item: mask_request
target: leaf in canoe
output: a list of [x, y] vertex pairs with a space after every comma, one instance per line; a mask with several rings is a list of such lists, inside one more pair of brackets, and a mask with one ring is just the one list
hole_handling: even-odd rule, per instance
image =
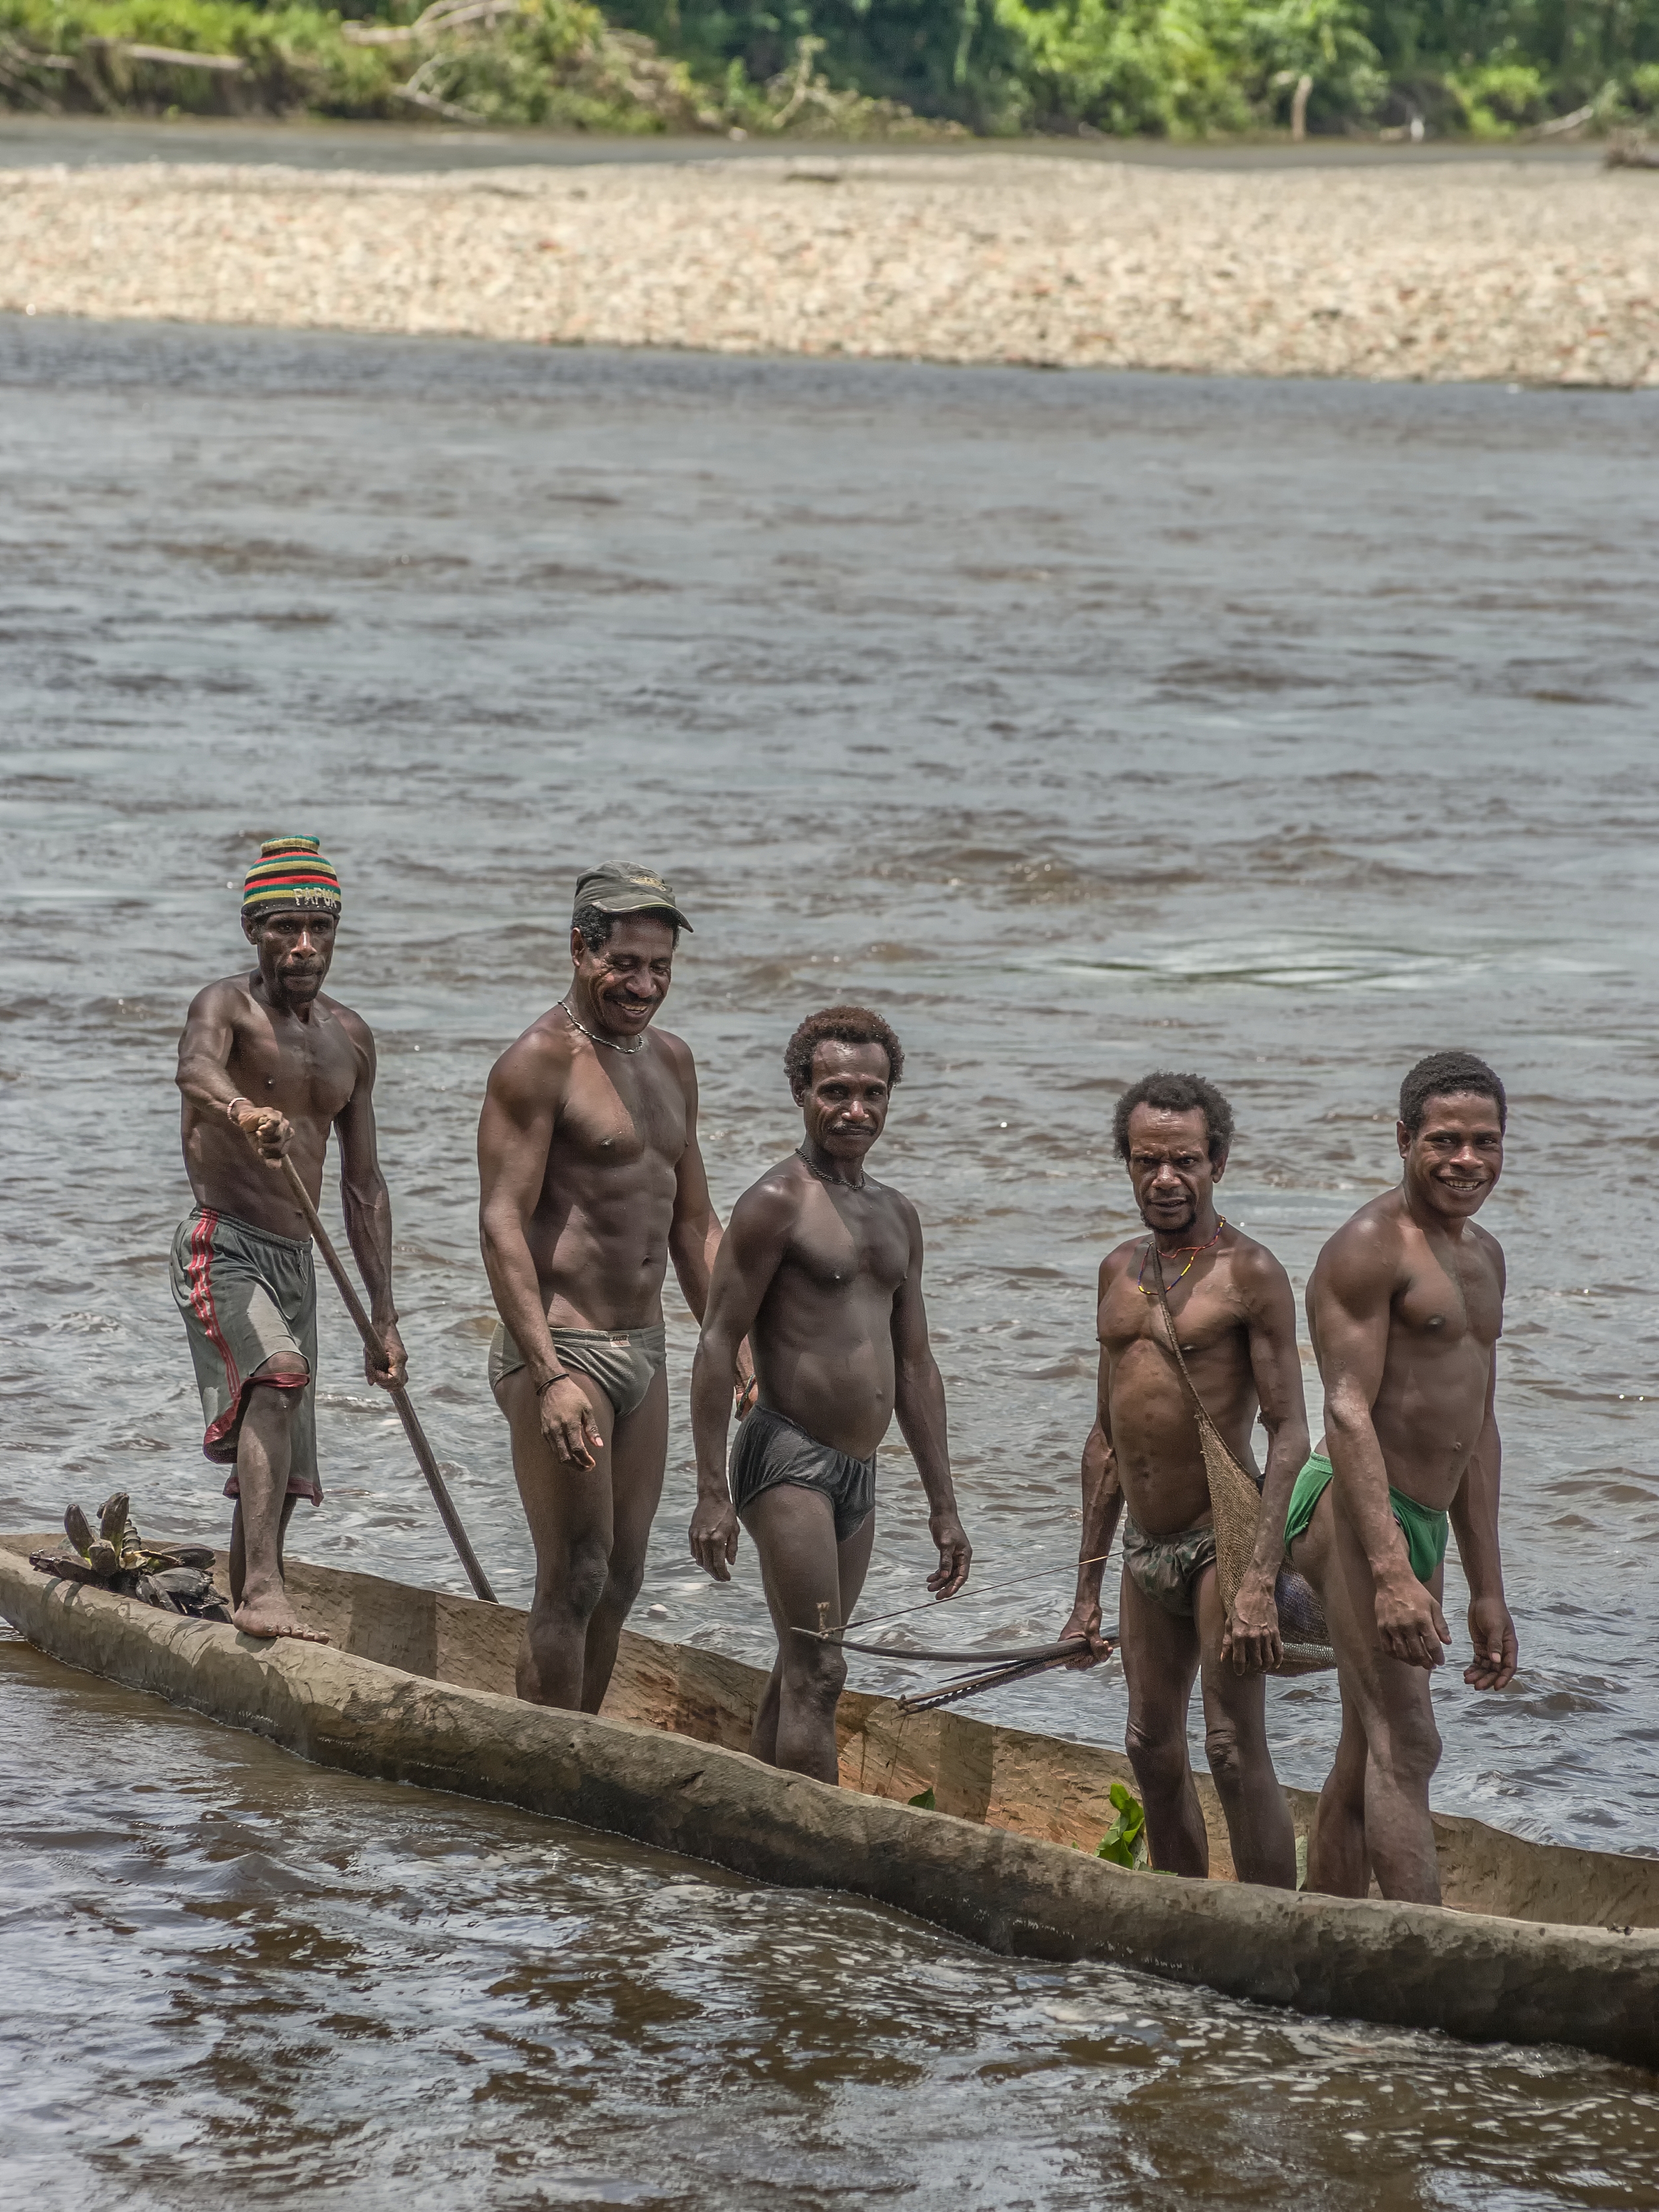
[[88, 1559], [94, 1571], [106, 1579], [112, 1579], [121, 1571], [119, 1559], [112, 1544], [100, 1536], [94, 1539], [88, 1549]]
[[907, 1801], [909, 1806], [915, 1808], [929, 1810], [936, 1810], [935, 1794], [933, 1787], [930, 1785]]
[[100, 1534], [118, 1549], [123, 1548], [121, 1542], [128, 1524], [130, 1500], [128, 1492], [118, 1492], [106, 1499], [99, 1510]]
[[72, 1504], [66, 1510], [64, 1518], [64, 1529], [77, 1554], [83, 1559], [88, 1557], [94, 1540], [94, 1532], [82, 1509], [77, 1504]]
[[1123, 1783], [1113, 1783], [1109, 1795], [1118, 1817], [1098, 1845], [1097, 1857], [1131, 1869], [1145, 1869], [1149, 1864], [1149, 1850], [1145, 1832], [1145, 1811], [1142, 1803]]

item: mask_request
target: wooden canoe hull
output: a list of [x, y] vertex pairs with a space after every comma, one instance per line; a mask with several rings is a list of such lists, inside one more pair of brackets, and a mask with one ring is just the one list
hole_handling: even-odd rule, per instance
[[[907, 1717], [891, 1699], [848, 1692], [837, 1714], [842, 1786], [904, 1802], [932, 1789], [937, 1810], [1092, 1852], [1116, 1816], [1109, 1796], [1113, 1782], [1133, 1783], [1123, 1753], [981, 1721], [951, 1711]], [[345, 1650], [420, 1674], [511, 1696], [524, 1615], [520, 1610], [295, 1563], [290, 1581], [306, 1615]], [[1435, 1820], [1443, 1901], [1455, 1909], [1572, 1925], [1659, 1929], [1659, 1861], [1538, 1844], [1468, 1818], [1440, 1814]], [[604, 1717], [654, 1726], [734, 1751], [746, 1751], [766, 1673], [718, 1653], [624, 1632]], [[1196, 1778], [1217, 1879], [1233, 1879], [1230, 1843], [1218, 1797], [1207, 1777]], [[1305, 1832], [1316, 1802], [1313, 1792], [1286, 1790], [1298, 1832]]]
[[[1501, 1918], [1489, 1914], [1287, 1894], [1236, 1884], [1188, 1882], [1127, 1872], [1050, 1839], [777, 1771], [711, 1738], [729, 1732], [748, 1690], [734, 1662], [632, 1638], [617, 1703], [665, 1704], [711, 1735], [620, 1718], [592, 1717], [525, 1705], [497, 1687], [523, 1620], [510, 1611], [298, 1564], [290, 1577], [308, 1615], [340, 1640], [332, 1645], [267, 1643], [40, 1574], [27, 1564], [39, 1537], [0, 1539], [0, 1613], [52, 1656], [264, 1736], [320, 1765], [501, 1802], [720, 1865], [757, 1881], [847, 1892], [896, 1908], [995, 1951], [1053, 1959], [1097, 1958], [1264, 2002], [1491, 2039], [1564, 2042], [1659, 2069], [1659, 1935]], [[927, 1755], [920, 1736], [906, 1739], [902, 1758], [920, 1778]], [[1093, 1785], [1086, 1776], [1067, 1800], [1074, 1813]], [[854, 1714], [843, 1754], [870, 1726]], [[678, 1650], [671, 1684], [656, 1652]], [[944, 1758], [933, 1786], [956, 1769]]]

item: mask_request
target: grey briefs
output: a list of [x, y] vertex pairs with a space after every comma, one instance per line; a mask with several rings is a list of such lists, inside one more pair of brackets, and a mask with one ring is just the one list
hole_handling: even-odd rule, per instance
[[1217, 1538], [1212, 1524], [1204, 1522], [1167, 1539], [1157, 1539], [1144, 1532], [1126, 1509], [1123, 1517], [1122, 1558], [1125, 1569], [1142, 1593], [1170, 1614], [1180, 1618], [1194, 1618], [1194, 1590], [1200, 1577], [1217, 1562]]
[[858, 1460], [817, 1440], [793, 1421], [769, 1408], [757, 1405], [739, 1425], [730, 1455], [728, 1481], [732, 1504], [739, 1516], [763, 1492], [785, 1485], [817, 1491], [826, 1498], [833, 1510], [836, 1540], [842, 1543], [864, 1522], [874, 1508], [877, 1455]]
[[[665, 1334], [663, 1323], [639, 1329], [605, 1331], [549, 1327], [554, 1349], [562, 1366], [578, 1369], [598, 1382], [611, 1401], [618, 1419], [638, 1409], [665, 1363]], [[526, 1366], [525, 1357], [503, 1323], [498, 1323], [489, 1345], [489, 1378], [493, 1393], [506, 1376]]]

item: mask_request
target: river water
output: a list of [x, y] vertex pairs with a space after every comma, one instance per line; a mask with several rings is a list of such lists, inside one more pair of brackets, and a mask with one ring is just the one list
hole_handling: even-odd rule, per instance
[[[1202, 1068], [1230, 1091], [1240, 1123], [1225, 1210], [1280, 1254], [1300, 1291], [1322, 1237], [1394, 1174], [1391, 1097], [1409, 1060], [1445, 1042], [1484, 1051], [1511, 1086], [1510, 1165], [1484, 1218], [1506, 1243], [1512, 1289], [1501, 1370], [1506, 1564], [1523, 1671], [1499, 1699], [1439, 1680], [1440, 1802], [1539, 1838], [1659, 1851], [1659, 1682], [1650, 1589], [1659, 1553], [1653, 716], [1659, 690], [1659, 396], [1363, 387], [705, 359], [15, 320], [0, 325], [0, 649], [5, 677], [2, 1527], [42, 1529], [122, 1484], [146, 1527], [209, 1534], [224, 1528], [164, 1258], [188, 1195], [179, 1158], [172, 1047], [192, 991], [240, 963], [234, 885], [262, 834], [319, 833], [347, 888], [332, 987], [374, 1023], [411, 1386], [498, 1589], [521, 1597], [528, 1554], [483, 1364], [491, 1313], [476, 1243], [472, 1129], [490, 1060], [562, 988], [569, 886], [580, 865], [614, 852], [668, 872], [692, 915], [668, 1018], [698, 1054], [705, 1158], [721, 1206], [797, 1137], [778, 1054], [802, 1012], [854, 995], [890, 1013], [911, 1056], [883, 1155], [927, 1226], [929, 1297], [976, 1573], [952, 1640], [1051, 1634], [1067, 1609], [1079, 1445], [1091, 1413], [1093, 1268], [1133, 1220], [1106, 1131], [1115, 1089], [1153, 1065]], [[13, 2183], [35, 2204], [402, 2203], [417, 2185], [459, 2207], [1279, 2205], [1588, 2207], [1653, 2202], [1659, 2100], [1643, 2079], [1592, 2060], [1298, 2021], [1103, 1968], [1012, 1965], [848, 1900], [766, 1891], [556, 1823], [312, 1771], [264, 1745], [82, 1678], [1, 1640], [0, 2099]], [[327, 1505], [294, 1529], [304, 1556], [459, 1589], [463, 1579], [325, 1285], [320, 1428]], [[757, 1658], [769, 1647], [750, 1553], [717, 1590], [687, 1560], [689, 1317], [669, 1300], [676, 1425], [639, 1626]], [[1003, 1693], [1004, 1717], [1117, 1743], [1124, 1698], [1115, 1667]], [[913, 1601], [928, 1557], [914, 1472], [890, 1451], [868, 1613]], [[1316, 1785], [1335, 1735], [1333, 1686], [1271, 1684], [1270, 1726], [1284, 1778]], [[861, 1687], [923, 1677], [868, 1661]]]

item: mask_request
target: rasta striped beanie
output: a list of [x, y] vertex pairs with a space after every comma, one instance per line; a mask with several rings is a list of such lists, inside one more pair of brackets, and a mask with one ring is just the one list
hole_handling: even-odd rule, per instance
[[244, 917], [292, 909], [323, 912], [338, 917], [343, 901], [337, 877], [332, 864], [321, 855], [317, 838], [290, 836], [266, 840], [261, 846], [260, 857], [247, 872], [241, 907]]

